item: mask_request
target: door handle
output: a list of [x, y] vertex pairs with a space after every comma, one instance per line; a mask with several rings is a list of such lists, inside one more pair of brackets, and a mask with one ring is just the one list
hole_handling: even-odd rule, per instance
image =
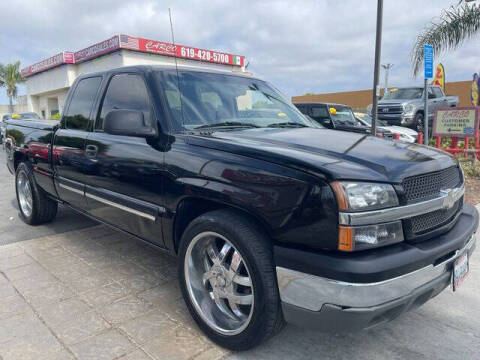
[[85, 153], [87, 157], [91, 158], [95, 158], [97, 155], [98, 151], [98, 147], [94, 145], [88, 145], [87, 144]]

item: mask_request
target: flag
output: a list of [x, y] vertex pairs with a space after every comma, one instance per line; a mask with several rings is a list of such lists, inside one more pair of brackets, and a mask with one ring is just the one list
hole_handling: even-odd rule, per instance
[[432, 83], [433, 85], [437, 85], [441, 87], [445, 93], [445, 73], [443, 65], [440, 62], [437, 66], [435, 73], [435, 76]]
[[135, 50], [139, 50], [139, 39], [137, 38], [126, 35], [120, 35], [120, 47]]

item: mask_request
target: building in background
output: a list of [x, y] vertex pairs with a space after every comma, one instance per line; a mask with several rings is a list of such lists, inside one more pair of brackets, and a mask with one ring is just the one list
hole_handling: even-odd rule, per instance
[[[365, 111], [367, 106], [372, 102], [372, 92], [371, 88], [366, 90], [350, 91], [332, 93], [314, 94], [310, 95], [294, 96], [292, 98], [292, 102], [298, 103], [303, 102], [319, 102], [336, 103], [349, 105], [353, 109], [357, 111]], [[471, 96], [472, 80], [467, 81], [447, 82], [445, 85], [445, 91], [447, 95], [455, 95], [459, 96], [459, 106], [471, 106]]]
[[[28, 111], [27, 100], [27, 96], [25, 95], [21, 95], [23, 96], [19, 96], [16, 98], [16, 102], [13, 106], [14, 112], [18, 113], [22, 112], [26, 112]], [[3, 115], [10, 114], [9, 104], [3, 104], [1, 105], [0, 106], [0, 118], [3, 118]]]
[[217, 51], [200, 49], [192, 47], [124, 35], [116, 35], [108, 39], [76, 52], [63, 52], [22, 69], [22, 75], [26, 81], [26, 111], [32, 111], [37, 113], [43, 118], [48, 119], [62, 112], [68, 90], [78, 75], [107, 70], [124, 66], [139, 65], [175, 65], [175, 57], [179, 67], [194, 67], [236, 72], [245, 72], [245, 57]]

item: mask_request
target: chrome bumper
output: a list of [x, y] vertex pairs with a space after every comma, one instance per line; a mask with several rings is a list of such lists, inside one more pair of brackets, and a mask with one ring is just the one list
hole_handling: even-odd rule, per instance
[[466, 251], [470, 253], [475, 249], [476, 241], [475, 232], [464, 247], [456, 251], [453, 256], [439, 264], [425, 267], [398, 277], [375, 283], [349, 283], [316, 276], [280, 267], [276, 268], [279, 291], [282, 302], [312, 311], [320, 311], [325, 304], [331, 304], [343, 307], [363, 308], [376, 306], [409, 295], [418, 288], [440, 277], [447, 272], [451, 272], [451, 265], [458, 257]]

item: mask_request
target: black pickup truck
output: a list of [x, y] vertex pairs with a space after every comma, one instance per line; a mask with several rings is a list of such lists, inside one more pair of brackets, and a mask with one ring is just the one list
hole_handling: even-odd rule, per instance
[[179, 281], [188, 309], [202, 330], [214, 341], [227, 348], [239, 350], [252, 347], [279, 331], [285, 322], [332, 332], [354, 331], [382, 324], [427, 301], [451, 284], [455, 290], [468, 272], [468, 260], [474, 248], [478, 217], [476, 209], [464, 202], [464, 176], [455, 158], [436, 149], [354, 133], [317, 128], [267, 82], [251, 77], [211, 71], [139, 66], [79, 76], [70, 90], [60, 123], [7, 121], [7, 165], [15, 177], [18, 204], [25, 222], [34, 225], [54, 220], [58, 202], [179, 257]]
[[[371, 134], [371, 127], [365, 125], [355, 117], [351, 107], [341, 104], [314, 102], [307, 103], [295, 103], [294, 105], [305, 115], [307, 115], [316, 122], [322, 126], [331, 129], [367, 134]], [[387, 129], [381, 128], [377, 128], [377, 136], [388, 139], [393, 139], [393, 133]]]

